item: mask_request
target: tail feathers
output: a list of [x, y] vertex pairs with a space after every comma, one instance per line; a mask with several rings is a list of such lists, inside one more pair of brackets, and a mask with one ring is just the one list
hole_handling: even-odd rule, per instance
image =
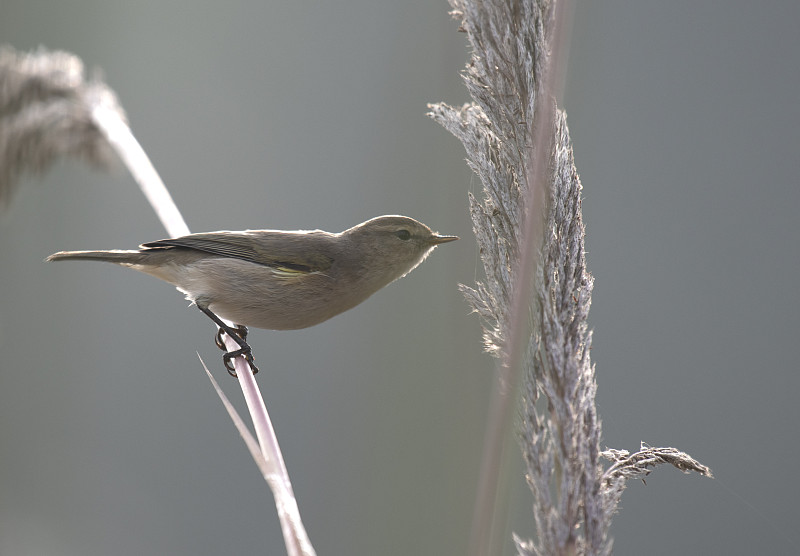
[[143, 254], [138, 251], [112, 250], [114, 251], [64, 251], [52, 254], [44, 260], [49, 261], [53, 261], [70, 259], [75, 260], [87, 260], [104, 261], [119, 264], [136, 264], [142, 262]]

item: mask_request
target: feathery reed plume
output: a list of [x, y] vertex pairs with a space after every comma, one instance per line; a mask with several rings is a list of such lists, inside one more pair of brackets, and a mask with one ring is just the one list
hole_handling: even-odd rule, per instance
[[82, 61], [74, 55], [64, 52], [50, 52], [42, 48], [30, 53], [20, 53], [9, 47], [0, 47], [0, 208], [8, 205], [21, 176], [26, 172], [43, 173], [61, 156], [78, 157], [96, 167], [105, 168], [114, 160], [113, 150], [92, 117], [92, 111], [100, 105], [114, 112], [124, 121], [125, 116], [113, 92], [97, 78], [86, 82]]
[[[490, 438], [505, 432], [491, 429], [492, 423], [509, 424], [510, 416], [491, 417], [494, 412], [510, 414], [521, 390], [521, 405], [518, 436], [527, 468], [526, 478], [534, 497], [535, 542], [514, 537], [519, 555], [602, 555], [611, 553], [610, 525], [627, 479], [649, 473], [648, 468], [664, 462], [711, 477], [711, 470], [673, 448], [645, 449], [632, 456], [625, 451], [600, 450], [601, 426], [595, 405], [596, 383], [590, 356], [592, 333], [586, 325], [594, 280], [586, 268], [581, 202], [582, 187], [574, 162], [565, 113], [554, 106], [555, 77], [564, 9], [554, 0], [501, 1], [448, 0], [469, 39], [473, 54], [462, 77], [474, 101], [457, 109], [442, 103], [430, 105], [430, 115], [463, 142], [470, 166], [483, 182], [484, 199], [469, 196], [473, 225], [485, 271], [485, 281], [460, 288], [483, 323], [485, 349], [499, 360], [499, 412], [491, 410], [485, 452], [502, 452], [503, 442]], [[496, 554], [500, 543], [491, 541], [491, 514], [479, 506], [495, 504], [498, 478], [481, 478], [473, 532], [472, 554]], [[500, 454], [485, 453], [482, 474], [500, 474]], [[616, 462], [605, 471], [600, 460], [604, 457]]]

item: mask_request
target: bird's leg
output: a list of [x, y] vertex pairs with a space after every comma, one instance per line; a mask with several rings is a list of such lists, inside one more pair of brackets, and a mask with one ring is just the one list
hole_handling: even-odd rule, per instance
[[[254, 374], [258, 373], [258, 369], [255, 365], [252, 353], [252, 349], [246, 341], [247, 333], [247, 327], [238, 324], [235, 328], [229, 326], [225, 323], [215, 314], [205, 306], [197, 305], [199, 309], [216, 323], [219, 328], [218, 332], [215, 336], [215, 342], [218, 347], [226, 352], [223, 356], [223, 362], [226, 369], [232, 376], [237, 377], [236, 373], [231, 361], [234, 357], [243, 356]], [[228, 353], [221, 335], [223, 331], [226, 334], [238, 344], [240, 349]]]

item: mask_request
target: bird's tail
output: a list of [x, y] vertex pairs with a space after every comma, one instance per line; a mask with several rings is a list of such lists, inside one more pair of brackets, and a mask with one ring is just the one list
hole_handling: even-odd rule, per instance
[[46, 261], [52, 261], [72, 259], [73, 260], [87, 260], [104, 261], [119, 264], [129, 264], [134, 265], [143, 263], [144, 255], [139, 251], [117, 250], [109, 251], [64, 251], [55, 253], [46, 258]]

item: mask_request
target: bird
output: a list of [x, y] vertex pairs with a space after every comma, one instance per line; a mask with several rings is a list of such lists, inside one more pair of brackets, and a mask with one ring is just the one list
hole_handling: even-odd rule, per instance
[[[457, 236], [436, 234], [426, 225], [412, 218], [398, 215], [385, 215], [371, 219], [338, 233], [315, 230], [268, 230], [222, 231], [197, 233], [140, 244], [138, 250], [63, 251], [48, 256], [46, 261], [89, 260], [110, 262], [145, 273], [172, 284], [238, 344], [241, 349], [225, 354], [223, 360], [228, 371], [232, 372], [231, 359], [242, 354], [256, 373], [251, 347], [246, 343], [247, 327], [277, 330], [301, 329], [316, 325], [358, 305], [383, 287], [411, 272], [439, 245], [459, 239]], [[237, 324], [235, 329], [223, 323], [222, 318]], [[216, 343], [223, 348], [219, 332]]]

